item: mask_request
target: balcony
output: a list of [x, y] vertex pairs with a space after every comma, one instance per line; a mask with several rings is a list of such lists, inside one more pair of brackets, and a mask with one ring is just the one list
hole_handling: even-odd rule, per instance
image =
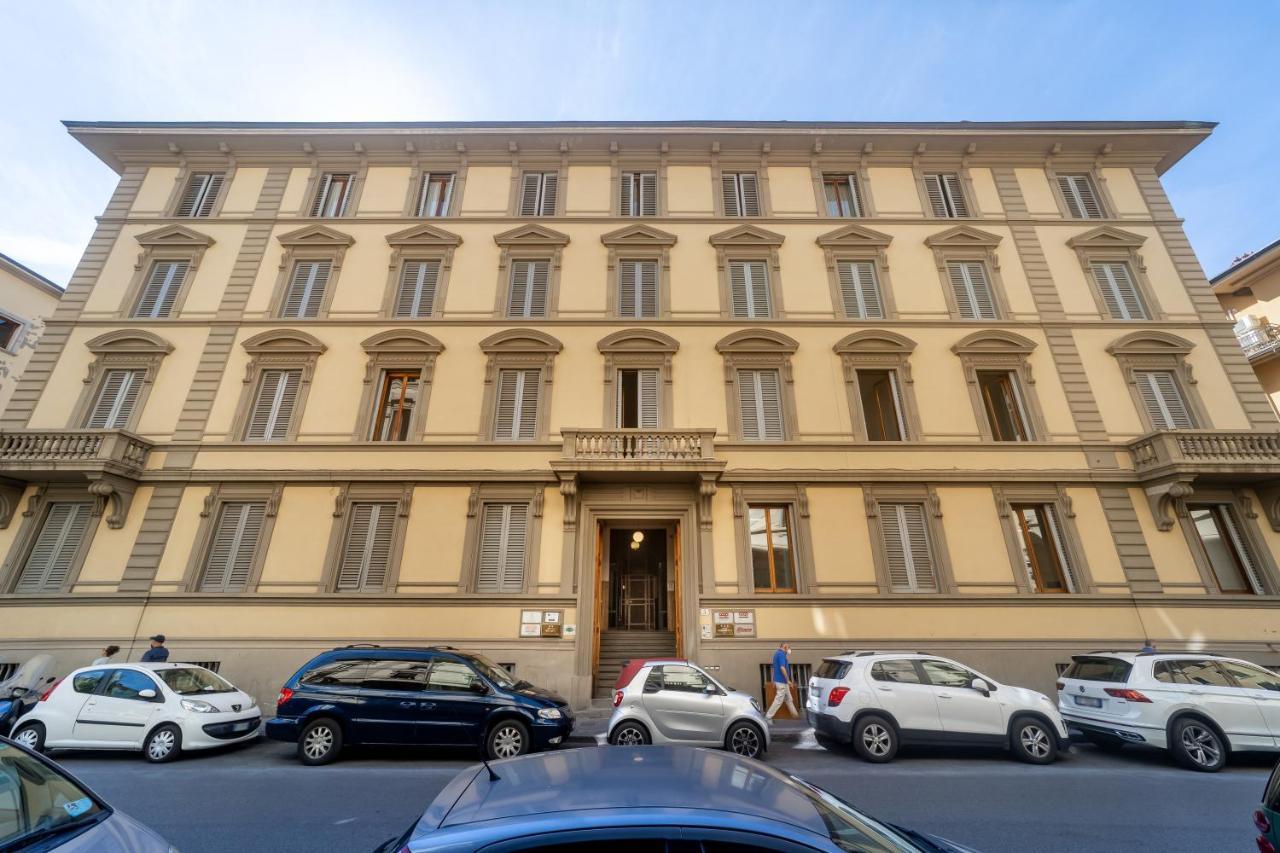
[[1130, 442], [1129, 449], [1135, 470], [1146, 480], [1171, 474], [1219, 474], [1242, 480], [1272, 479], [1280, 475], [1280, 432], [1239, 432], [1204, 430], [1179, 430], [1152, 433]]
[[1247, 359], [1251, 362], [1261, 361], [1280, 354], [1280, 325], [1268, 324], [1237, 331], [1237, 339]]
[[136, 479], [144, 467], [152, 445], [134, 434], [119, 430], [23, 430], [19, 431], [0, 431], [0, 475], [13, 479], [30, 480], [74, 479], [81, 475], [95, 476], [109, 474]]
[[563, 440], [562, 457], [551, 465], [558, 472], [575, 473], [598, 472], [689, 474], [720, 474], [726, 463], [714, 457], [714, 429], [667, 430], [652, 429], [562, 429], [561, 434]]

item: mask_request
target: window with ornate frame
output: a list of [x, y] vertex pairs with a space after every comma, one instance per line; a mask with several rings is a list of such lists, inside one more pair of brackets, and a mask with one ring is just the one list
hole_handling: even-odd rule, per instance
[[[997, 247], [1002, 237], [962, 224], [925, 239], [925, 244], [932, 250], [949, 312], [953, 319], [983, 322], [1010, 318], [1010, 311], [1001, 275]], [[964, 293], [976, 293], [977, 297], [960, 295]], [[988, 298], [983, 300], [983, 284]], [[989, 311], [985, 305], [990, 302]]]
[[808, 501], [804, 487], [796, 484], [743, 484], [734, 486], [732, 494], [737, 551], [739, 594], [804, 594], [810, 592], [813, 582], [813, 558]]
[[1239, 490], [1198, 487], [1174, 499], [1174, 513], [1187, 541], [1206, 591], [1212, 595], [1280, 595], [1280, 578], [1275, 561], [1260, 534], [1252, 501]]
[[566, 150], [558, 162], [519, 161], [513, 156], [511, 199], [509, 215], [519, 217], [548, 218], [564, 216], [568, 171]]
[[653, 403], [656, 410], [655, 422], [652, 429], [672, 429], [673, 388], [672, 377], [672, 360], [680, 345], [675, 339], [663, 333], [647, 329], [626, 329], [605, 337], [598, 342], [597, 348], [604, 358], [604, 409], [601, 422], [607, 427], [623, 428], [617, 417], [623, 409], [621, 371], [644, 371], [656, 381]]
[[326, 592], [351, 594], [370, 593], [391, 593], [396, 589], [414, 488], [412, 483], [344, 483], [336, 497], [321, 589]]
[[316, 218], [348, 218], [355, 215], [367, 177], [367, 164], [362, 160], [358, 162], [317, 163], [313, 165], [304, 194], [304, 207], [298, 212], [299, 217]]
[[283, 484], [257, 484], [219, 483], [213, 485], [204, 499], [195, 541], [190, 551], [182, 588], [190, 592], [252, 592], [258, 585], [283, 491]]
[[441, 316], [444, 307], [454, 253], [463, 240], [460, 236], [428, 224], [421, 224], [389, 235], [385, 238], [392, 249], [384, 300], [382, 306], [382, 316], [397, 319], [416, 319]]
[[1046, 168], [1046, 175], [1051, 186], [1063, 217], [1067, 219], [1084, 220], [1110, 219], [1110, 211], [1115, 209], [1106, 190], [1106, 184], [1091, 163], [1073, 164], [1057, 162]]
[[[72, 424], [78, 427], [132, 430], [136, 429], [164, 357], [173, 351], [173, 346], [153, 333], [138, 329], [125, 329], [105, 333], [86, 342], [86, 346], [95, 357], [83, 381], [83, 387], [71, 419]], [[91, 421], [99, 420], [104, 405], [115, 415], [97, 427], [90, 427]], [[104, 403], [107, 394], [114, 394], [115, 403]]]
[[[411, 329], [394, 329], [379, 333], [363, 341], [361, 345], [367, 355], [362, 394], [359, 409], [360, 417], [353, 435], [354, 441], [420, 441], [424, 433], [436, 359], [445, 346], [431, 335]], [[388, 399], [388, 392], [399, 377], [397, 400]], [[382, 437], [387, 427], [393, 428], [395, 438]], [[414, 387], [411, 391], [408, 386], [410, 379]], [[405, 402], [411, 404], [406, 411]], [[413, 396], [410, 402], [405, 395]]]
[[954, 593], [956, 588], [944, 531], [940, 500], [935, 487], [903, 484], [868, 484], [863, 487], [864, 504], [867, 515], [878, 587], [881, 593]]
[[1148, 277], [1145, 263], [1139, 250], [1147, 238], [1108, 225], [1098, 227], [1069, 239], [1066, 244], [1075, 252], [1100, 316], [1118, 320], [1159, 320], [1165, 318]]
[[[891, 331], [867, 330], [846, 336], [832, 348], [841, 359], [853, 433], [858, 441], [908, 441], [919, 440], [921, 433], [918, 410], [914, 394], [914, 383], [909, 359], [916, 345], [914, 341]], [[900, 433], [899, 439], [876, 438], [874, 426], [882, 413], [868, 410], [868, 380], [872, 371], [886, 383], [893, 402], [893, 419]]]
[[815, 241], [823, 250], [834, 309], [837, 315], [852, 320], [895, 319], [897, 315], [886, 250], [892, 240], [892, 236], [855, 224], [819, 236]]
[[[783, 291], [780, 272], [779, 248], [784, 240], [784, 236], [752, 225], [742, 225], [713, 235], [708, 239], [716, 252], [722, 318], [743, 320], [756, 319], [782, 319], [785, 315], [782, 295]], [[735, 290], [740, 289], [735, 280], [735, 266], [739, 264], [752, 265], [754, 278], [758, 279], [760, 270], [764, 271], [764, 295], [768, 304], [765, 313], [760, 313], [758, 303], [756, 313], [738, 313], [737, 304], [741, 302], [741, 297], [735, 298]], [[743, 280], [749, 291], [751, 282]]]
[[[213, 238], [181, 225], [170, 225], [141, 234], [135, 238], [141, 249], [136, 259], [133, 272], [116, 316], [132, 319], [157, 319], [175, 317], [181, 312], [206, 250], [215, 243]], [[157, 270], [170, 265], [185, 265], [179, 278], [155, 280]], [[156, 295], [152, 298], [153, 307], [145, 313], [140, 310], [149, 291]], [[162, 290], [164, 295], [163, 304], [159, 298]]]
[[657, 170], [623, 170], [618, 177], [618, 215], [626, 217], [648, 217], [657, 216], [659, 212], [658, 187], [659, 177]]
[[541, 484], [515, 484], [485, 483], [473, 485], [468, 499], [467, 522], [464, 546], [464, 559], [458, 592], [486, 595], [528, 594], [536, 591], [545, 486]]
[[[300, 320], [326, 317], [335, 292], [346, 252], [354, 242], [353, 237], [322, 225], [311, 225], [276, 237], [283, 248], [271, 303], [271, 317]], [[286, 311], [296, 312], [286, 316]]]
[[763, 371], [773, 372], [777, 377], [780, 412], [781, 440], [791, 440], [797, 435], [796, 410], [791, 358], [798, 348], [798, 343], [786, 335], [767, 329], [736, 331], [715, 344], [724, 361], [727, 411], [730, 437], [735, 441], [762, 440], [751, 437], [743, 421], [742, 400], [750, 398], [750, 388], [744, 398], [743, 375]]
[[[670, 317], [670, 250], [677, 240], [676, 236], [644, 224], [634, 224], [602, 235], [601, 241], [608, 249], [608, 265], [607, 310], [610, 317], [621, 319], [666, 319]], [[650, 265], [651, 272], [630, 279], [626, 274], [628, 266]], [[644, 311], [650, 288], [648, 275], [653, 275], [653, 313]], [[625, 289], [630, 284], [637, 292], [633, 307], [626, 297]], [[624, 312], [629, 306], [637, 309], [630, 313]]]
[[[563, 346], [558, 340], [542, 332], [531, 329], [513, 329], [495, 333], [479, 343], [487, 357], [484, 394], [479, 432], [485, 441], [541, 441], [547, 437], [554, 361]], [[500, 426], [504, 378], [523, 372], [527, 384], [529, 374], [536, 373], [537, 386], [535, 398], [521, 396], [523, 401], [535, 399], [536, 415], [533, 421], [531, 436], [515, 439], [500, 436]]]
[[234, 175], [234, 169], [220, 168], [193, 168], [189, 166], [181, 170], [175, 182], [175, 194], [170, 205], [165, 208], [171, 210], [174, 217], [189, 218], [208, 218], [217, 215], [220, 211], [227, 186]]
[[13, 314], [0, 312], [0, 349], [11, 354], [16, 353], [25, 340], [25, 332], [29, 325], [27, 321]]
[[643, 152], [625, 153], [615, 144], [611, 144], [610, 151], [611, 183], [611, 213], [616, 216], [630, 218], [664, 217], [668, 215], [666, 186], [667, 182], [667, 155], [664, 151], [655, 156]]
[[[309, 333], [291, 329], [276, 329], [260, 333], [245, 340], [241, 344], [250, 357], [245, 370], [240, 398], [233, 421], [231, 441], [293, 441], [298, 434], [317, 360], [327, 347]], [[264, 380], [264, 375], [297, 372], [296, 388], [283, 431], [274, 431], [271, 438], [248, 439], [254, 420], [254, 415]]]
[[1131, 398], [1145, 429], [1149, 431], [1184, 428], [1208, 428], [1212, 423], [1196, 389], [1197, 382], [1187, 357], [1195, 345], [1190, 341], [1166, 332], [1143, 330], [1126, 335], [1109, 344], [1106, 351], [1116, 358], [1131, 394]]
[[993, 494], [1001, 521], [1011, 566], [1019, 593], [1090, 593], [1095, 591], [1075, 522], [1075, 514], [1070, 496], [1062, 485], [1002, 484], [993, 487]]
[[468, 170], [468, 156], [464, 151], [453, 155], [445, 155], [432, 153], [414, 154], [402, 212], [406, 218], [439, 218], [454, 217], [459, 214]]
[[819, 216], [838, 219], [847, 218], [869, 219], [875, 216], [875, 207], [866, 170], [866, 155], [825, 154], [818, 151], [810, 157], [810, 169], [816, 207]]
[[[537, 224], [529, 224], [495, 235], [494, 240], [501, 249], [494, 316], [501, 319], [552, 319], [557, 316], [561, 266], [564, 247], [568, 244], [570, 238], [566, 235]], [[514, 286], [529, 287], [529, 279], [525, 276], [518, 284], [515, 277], [519, 271], [528, 274], [531, 269], [534, 277], [533, 284], [542, 289], [542, 297], [545, 301], [540, 314], [516, 315], [509, 313], [513, 304], [513, 297], [519, 297], [522, 293], [513, 291]], [[538, 281], [534, 264], [544, 265], [545, 285]], [[538, 299], [517, 300], [524, 307], [537, 306]]]
[[[92, 494], [82, 486], [46, 484], [36, 487], [27, 498], [23, 521], [0, 572], [0, 592], [27, 594], [68, 593], [74, 588], [107, 505], [107, 497]], [[123, 525], [123, 514], [118, 506], [115, 515], [117, 528]]]
[[745, 218], [767, 216], [765, 196], [767, 168], [713, 168], [717, 188], [716, 197], [716, 215], [727, 218]]
[[982, 437], [988, 441], [1010, 440], [998, 436], [989, 408], [989, 396], [983, 382], [1003, 375], [1008, 378], [1008, 392], [1020, 415], [1025, 437], [1014, 437], [1019, 441], [1042, 441], [1048, 434], [1029, 362], [1029, 356], [1036, 346], [1035, 342], [1015, 333], [1002, 330], [985, 330], [971, 333], [951, 348], [959, 358], [969, 390], [975, 417]]

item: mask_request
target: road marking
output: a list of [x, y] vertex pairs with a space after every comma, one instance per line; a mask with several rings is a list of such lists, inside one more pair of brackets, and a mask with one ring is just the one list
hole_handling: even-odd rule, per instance
[[346, 824], [351, 823], [357, 820], [357, 818], [349, 818], [333, 822], [335, 826], [337, 826]]

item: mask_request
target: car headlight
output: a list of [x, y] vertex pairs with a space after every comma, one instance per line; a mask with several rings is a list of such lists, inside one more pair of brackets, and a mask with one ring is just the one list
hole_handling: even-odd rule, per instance
[[558, 708], [543, 708], [538, 710], [538, 717], [542, 719], [556, 720], [561, 719], [562, 715]]
[[200, 713], [216, 713], [217, 709], [209, 703], [202, 700], [183, 699], [180, 706], [185, 710]]
[[255, 697], [249, 697], [249, 703], [247, 707], [250, 709], [257, 708], [258, 704]]

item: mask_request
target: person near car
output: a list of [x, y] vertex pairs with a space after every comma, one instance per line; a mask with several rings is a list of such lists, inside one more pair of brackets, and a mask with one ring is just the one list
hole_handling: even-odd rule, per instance
[[113, 656], [119, 652], [120, 646], [112, 644], [107, 646], [102, 649], [102, 655], [92, 661], [91, 665], [96, 666], [110, 663]]
[[141, 657], [141, 662], [167, 662], [169, 655], [169, 650], [164, 646], [166, 639], [164, 634], [158, 634], [150, 637], [150, 647]]
[[1157, 650], [1154, 645], [1150, 640], [1146, 640], [1140, 651], [1143, 654], [1155, 654]]
[[775, 696], [766, 714], [766, 719], [771, 723], [775, 715], [780, 709], [784, 701], [790, 713], [796, 717], [800, 717], [791, 695], [792, 682], [788, 660], [790, 652], [790, 643], [782, 642], [774, 653], [772, 663], [772, 679], [775, 689]]

